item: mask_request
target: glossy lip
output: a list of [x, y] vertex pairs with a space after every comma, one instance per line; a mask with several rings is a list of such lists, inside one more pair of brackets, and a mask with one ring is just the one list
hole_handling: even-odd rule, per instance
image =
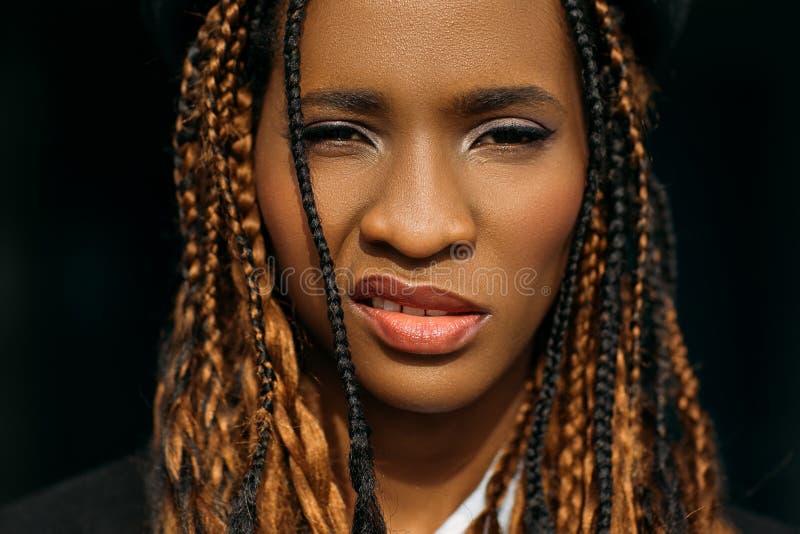
[[397, 303], [418, 308], [442, 310], [451, 313], [464, 313], [469, 312], [483, 314], [488, 313], [488, 310], [453, 292], [430, 284], [410, 284], [397, 278], [386, 275], [372, 274], [361, 278], [356, 284], [354, 289], [350, 294], [351, 299], [356, 302], [377, 297], [385, 298]]
[[[358, 317], [363, 318], [370, 328], [384, 343], [399, 351], [416, 354], [446, 354], [460, 349], [472, 340], [491, 316], [488, 310], [452, 292], [428, 284], [412, 285], [393, 277], [382, 275], [373, 275], [360, 279], [347, 301]], [[382, 297], [400, 304], [419, 308], [441, 310], [458, 315], [433, 316], [420, 316], [374, 308], [360, 301], [371, 299], [373, 297]]]

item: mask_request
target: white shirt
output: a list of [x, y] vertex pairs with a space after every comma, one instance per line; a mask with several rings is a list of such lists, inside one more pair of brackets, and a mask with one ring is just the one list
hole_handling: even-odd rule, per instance
[[[482, 511], [486, 503], [485, 496], [486, 487], [494, 469], [494, 461], [478, 485], [473, 491], [459, 506], [439, 527], [434, 534], [463, 534], [476, 516]], [[498, 510], [498, 520], [501, 532], [509, 532], [515, 491], [521, 475], [524, 462], [521, 462], [511, 481]]]

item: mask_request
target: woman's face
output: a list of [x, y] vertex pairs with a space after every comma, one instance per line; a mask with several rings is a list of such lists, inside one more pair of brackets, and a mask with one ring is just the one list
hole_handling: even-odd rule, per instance
[[[564, 270], [585, 183], [587, 153], [579, 79], [559, 0], [446, 0], [377, 2], [373, 0], [309, 1], [301, 43], [301, 94], [306, 130], [308, 160], [316, 202], [342, 291], [346, 326], [359, 381], [375, 398], [398, 408], [427, 413], [452, 411], [472, 403], [531, 356], [533, 337], [554, 300]], [[321, 345], [333, 346], [316, 254], [301, 203], [289, 142], [282, 55], [273, 64], [255, 144], [255, 169], [258, 199], [277, 261], [300, 320]], [[388, 303], [369, 299], [381, 290]], [[440, 310], [421, 316], [418, 308]], [[357, 288], [373, 291], [349, 296]]]

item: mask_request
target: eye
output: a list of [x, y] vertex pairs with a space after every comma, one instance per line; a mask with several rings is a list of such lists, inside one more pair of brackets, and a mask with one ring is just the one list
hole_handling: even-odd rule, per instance
[[473, 146], [494, 145], [506, 146], [523, 145], [523, 146], [530, 145], [543, 141], [552, 135], [554, 131], [539, 126], [535, 126], [530, 123], [509, 122], [500, 124], [487, 130], [477, 138]]
[[313, 126], [305, 127], [303, 139], [310, 144], [328, 143], [337, 145], [353, 141], [360, 142], [369, 142], [367, 136], [356, 128], [345, 123], [335, 123], [331, 122]]

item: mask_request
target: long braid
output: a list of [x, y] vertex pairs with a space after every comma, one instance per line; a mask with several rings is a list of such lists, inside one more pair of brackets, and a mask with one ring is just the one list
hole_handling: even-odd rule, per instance
[[576, 532], [581, 524], [573, 519], [579, 516], [587, 497], [584, 493], [582, 481], [585, 475], [584, 471], [585, 437], [587, 422], [587, 400], [584, 393], [587, 386], [585, 379], [586, 367], [595, 354], [591, 352], [590, 339], [593, 333], [594, 315], [597, 304], [596, 296], [600, 278], [600, 257], [603, 252], [603, 238], [605, 231], [601, 222], [600, 207], [602, 200], [602, 192], [598, 192], [592, 216], [591, 231], [584, 245], [579, 286], [578, 309], [576, 316], [573, 347], [564, 376], [569, 378], [565, 381], [564, 394], [565, 413], [561, 426], [562, 449], [557, 458], [559, 470], [558, 501], [559, 505], [556, 516], [556, 527], [559, 532]]
[[[646, 279], [650, 209], [648, 194], [649, 160], [645, 151], [640, 123], [646, 115], [643, 106], [649, 99], [649, 84], [640, 76], [638, 83], [634, 82], [632, 71], [628, 66], [629, 61], [633, 66], [632, 53], [623, 45], [619, 29], [619, 24], [604, 0], [596, 0], [595, 5], [609, 51], [610, 65], [616, 85], [616, 114], [626, 129], [630, 148], [630, 164], [632, 172], [637, 176], [637, 201], [639, 209], [635, 226], [636, 234], [636, 266], [633, 275], [633, 308], [631, 312], [629, 346], [625, 349], [630, 356], [629, 400], [623, 399], [630, 407], [618, 417], [627, 419], [621, 426], [622, 438], [628, 441], [621, 459], [624, 464], [620, 476], [624, 485], [636, 484], [636, 490], [629, 489], [625, 492], [629, 501], [627, 505], [636, 507], [637, 523], [642, 515], [640, 500], [642, 490], [638, 480], [643, 476], [645, 447], [631, 446], [643, 439], [641, 424], [641, 414], [642, 316], [644, 304], [644, 286]], [[640, 497], [633, 502], [634, 492]], [[635, 88], [639, 94], [634, 94]]]
[[334, 356], [344, 387], [349, 410], [350, 453], [349, 458], [351, 482], [357, 495], [353, 519], [352, 531], [359, 533], [385, 532], [386, 527], [375, 493], [375, 475], [373, 465], [373, 454], [369, 439], [370, 431], [365, 419], [356, 381], [355, 368], [351, 359], [339, 292], [335, 278], [333, 262], [317, 211], [310, 179], [310, 175], [303, 142], [303, 118], [300, 102], [300, 59], [299, 42], [305, 5], [304, 0], [290, 0], [288, 9], [284, 43], [285, 83], [292, 151], [304, 209], [319, 258], [328, 302], [328, 318], [332, 329], [334, 344]]
[[[586, 425], [585, 441], [586, 445], [583, 460], [583, 508], [580, 515], [581, 532], [588, 533], [592, 531], [596, 511], [599, 504], [597, 494], [595, 490], [597, 473], [595, 452], [593, 447], [595, 427], [593, 421]], [[585, 387], [586, 407], [587, 414], [592, 414], [596, 405], [595, 385], [597, 376], [597, 357], [590, 359], [586, 366], [584, 376]], [[597, 354], [599, 347], [598, 336], [593, 336], [589, 341], [591, 354]], [[599, 261], [600, 266], [599, 271], [601, 278], [605, 268], [605, 260], [602, 256]], [[607, 249], [607, 237], [605, 240], [603, 250]]]
[[527, 466], [525, 523], [527, 529], [549, 532], [554, 529], [544, 494], [541, 463], [545, 437], [550, 417], [567, 326], [572, 309], [572, 302], [578, 263], [595, 199], [606, 148], [604, 129], [604, 105], [599, 86], [598, 69], [583, 9], [576, 0], [565, 0], [564, 4], [570, 29], [575, 35], [582, 67], [585, 106], [589, 117], [588, 140], [591, 154], [587, 172], [587, 184], [585, 188], [575, 236], [571, 245], [567, 269], [559, 293], [551, 334], [548, 339], [546, 360], [538, 399], [534, 412], [534, 421], [526, 457]]
[[[333, 476], [328, 446], [318, 415], [312, 412], [299, 390], [300, 374], [291, 327], [277, 300], [271, 297], [275, 281], [267, 256], [260, 209], [256, 199], [251, 151], [253, 138], [251, 118], [261, 107], [253, 98], [252, 91], [261, 92], [266, 79], [255, 73], [237, 92], [236, 101], [237, 113], [232, 122], [237, 131], [246, 133], [232, 144], [230, 153], [231, 189], [242, 217], [241, 226], [252, 244], [254, 264], [266, 267], [265, 276], [259, 278], [260, 292], [264, 296], [264, 323], [266, 330], [266, 343], [270, 353], [283, 356], [273, 359], [275, 378], [274, 406], [276, 447], [286, 451], [285, 458], [275, 454], [267, 464], [270, 474], [261, 489], [262, 497], [257, 502], [257, 513], [263, 528], [269, 531], [286, 528], [286, 524], [303, 522], [315, 532], [341, 532], [347, 529], [346, 510], [342, 496]], [[270, 61], [275, 44], [277, 5], [257, 3], [253, 10], [254, 21], [249, 25], [246, 66]], [[292, 519], [285, 504], [287, 500], [302, 511]], [[295, 495], [287, 494], [286, 478], [290, 478]], [[235, 268], [234, 279], [244, 281], [245, 275]]]
[[612, 500], [612, 529], [635, 532], [638, 524], [638, 519], [641, 514], [634, 485], [633, 466], [634, 460], [639, 461], [637, 448], [636, 422], [639, 413], [634, 411], [634, 399], [631, 394], [630, 374], [632, 370], [628, 364], [628, 356], [632, 353], [633, 337], [631, 325], [634, 306], [632, 282], [629, 276], [624, 276], [621, 283], [622, 309], [622, 316], [620, 332], [620, 346], [616, 353], [615, 366], [614, 405], [612, 423], [614, 438], [612, 445], [612, 465], [614, 489]]
[[671, 214], [671, 208], [666, 188], [652, 172], [649, 182], [651, 190], [650, 197], [653, 198], [655, 217], [654, 225], [657, 233], [654, 238], [658, 240], [661, 261], [653, 267], [658, 269], [666, 291], [675, 300], [677, 273], [676, 241]]
[[[634, 144], [641, 140], [632, 138], [631, 131], [632, 117], [619, 102], [629, 96], [624, 93], [626, 85], [617, 43], [608, 27], [609, 21], [605, 4], [595, 5], [595, 11], [606, 34], [608, 59], [603, 74], [608, 99], [616, 105], [608, 118], [608, 128], [611, 134], [608, 177], [606, 192], [610, 202], [608, 234], [609, 246], [602, 286], [602, 304], [600, 314], [600, 351], [597, 359], [596, 372], [593, 440], [597, 473], [598, 507], [595, 522], [598, 533], [607, 533], [611, 530], [615, 496], [624, 497], [625, 509], [636, 508], [633, 502], [634, 491], [631, 487], [632, 465], [632, 454], [617, 454], [621, 462], [629, 464], [615, 470], [614, 454], [619, 448], [630, 449], [638, 418], [638, 406], [634, 403], [637, 413], [627, 408], [624, 414], [614, 407], [618, 398], [628, 407], [628, 402], [618, 371], [627, 374], [627, 355], [638, 341], [630, 339], [631, 349], [625, 347], [629, 340], [624, 331], [629, 305], [622, 301], [628, 270], [629, 223], [628, 216], [631, 201], [628, 196], [629, 182], [635, 165], [631, 165]], [[636, 385], [631, 390], [638, 391], [639, 364], [636, 360], [630, 373]], [[614, 443], [615, 427], [620, 434], [621, 444]], [[644, 158], [644, 150], [639, 143], [639, 150]], [[638, 325], [634, 337], [638, 337], [640, 333]]]
[[[666, 482], [669, 525], [677, 525], [669, 532], [729, 532], [732, 528], [719, 516], [719, 480], [713, 429], [708, 416], [699, 405], [698, 383], [687, 357], [687, 351], [678, 322], [674, 301], [675, 279], [675, 262], [674, 239], [667, 195], [662, 185], [653, 176], [651, 182], [652, 196], [655, 200], [658, 240], [652, 250], [653, 281], [658, 291], [658, 303], [654, 317], [657, 324], [658, 338], [662, 348], [659, 352], [659, 380], [658, 389], [660, 401], [658, 408], [658, 476]], [[667, 421], [668, 413], [676, 411], [682, 430], [682, 440], [673, 447]], [[680, 499], [670, 498], [674, 494], [680, 494]]]
[[[190, 49], [184, 64], [178, 117], [173, 139], [176, 189], [184, 247], [182, 272], [184, 280], [176, 302], [172, 340], [165, 350], [165, 358], [160, 362], [162, 378], [157, 388], [154, 406], [155, 415], [153, 469], [148, 482], [161, 490], [162, 500], [150, 502], [153, 526], [157, 530], [181, 527], [184, 532], [202, 531], [203, 522], [214, 522], [221, 512], [217, 510], [211, 514], [200, 514], [195, 506], [200, 482], [210, 470], [210, 463], [203, 466], [199, 447], [205, 441], [225, 438], [216, 433], [215, 411], [210, 409], [205, 428], [191, 415], [198, 403], [209, 399], [198, 400], [196, 381], [205, 382], [202, 369], [208, 370], [213, 356], [206, 350], [218, 343], [217, 331], [215, 327], [213, 296], [217, 269], [216, 259], [215, 200], [200, 193], [202, 176], [195, 174], [194, 167], [200, 155], [200, 146], [197, 141], [200, 113], [187, 104], [200, 92], [197, 83], [201, 77], [199, 70], [205, 51], [195, 44]], [[219, 21], [218, 13], [212, 9], [199, 33], [200, 42], [207, 38], [211, 27]], [[206, 237], [200, 240], [200, 229], [206, 230]], [[171, 362], [166, 354], [174, 355]]]
[[[221, 0], [218, 10], [221, 18], [208, 42], [210, 53], [203, 71], [204, 95], [200, 100], [204, 157], [210, 163], [208, 167], [212, 185], [220, 195], [223, 201], [225, 220], [237, 245], [238, 256], [244, 263], [246, 276], [250, 279], [248, 271], [254, 270], [251, 246], [240, 228], [238, 212], [230, 190], [230, 172], [224, 148], [235, 139], [236, 133], [222, 128], [229, 124], [233, 113], [234, 89], [237, 78], [235, 70], [239, 55], [244, 47], [246, 15], [244, 1], [236, 2]], [[251, 462], [251, 467], [244, 476], [239, 492], [233, 502], [228, 524], [231, 530], [249, 532], [255, 528], [252, 521], [255, 491], [258, 486], [269, 436], [267, 419], [272, 410], [272, 382], [274, 377], [264, 341], [263, 315], [260, 293], [251, 279], [250, 298], [251, 322], [259, 372], [261, 376], [260, 396], [264, 399], [263, 405], [255, 417], [259, 422], [259, 437]]]
[[[666, 531], [679, 534], [687, 532], [686, 509], [682, 496], [681, 482], [672, 447], [672, 438], [669, 428], [670, 397], [672, 399], [672, 367], [668, 350], [666, 316], [663, 294], [674, 295], [674, 245], [674, 237], [667, 194], [665, 189], [655, 176], [651, 176], [649, 183], [654, 204], [654, 231], [648, 246], [651, 250], [648, 254], [648, 279], [647, 288], [650, 297], [647, 315], [653, 323], [653, 330], [649, 344], [656, 346], [652, 356], [655, 361], [655, 379], [653, 385], [655, 400], [654, 480], [659, 491], [660, 505], [663, 511], [660, 528]], [[651, 524], [651, 530], [656, 526]]]
[[198, 389], [205, 392], [199, 412], [202, 416], [202, 425], [206, 430], [205, 438], [200, 445], [212, 454], [206, 454], [204, 465], [207, 480], [201, 487], [201, 498], [208, 502], [216, 503], [214, 513], [205, 515], [206, 530], [219, 530], [225, 527], [222, 519], [225, 515], [222, 505], [228, 499], [217, 499], [218, 495], [224, 496], [227, 488], [232, 482], [230, 474], [235, 471], [237, 462], [229, 453], [231, 449], [227, 422], [224, 420], [228, 413], [223, 384], [226, 380], [221, 341], [222, 336], [217, 319], [218, 277], [220, 262], [218, 258], [219, 250], [218, 236], [220, 203], [218, 194], [210, 191], [205, 220], [205, 233], [208, 242], [204, 264], [205, 276], [202, 293], [203, 301], [201, 312], [204, 318], [203, 327], [205, 338], [202, 349], [208, 357], [199, 371], [200, 382]]
[[585, 188], [577, 234], [572, 246], [566, 275], [560, 293], [551, 335], [549, 339], [542, 384], [536, 406], [532, 432], [526, 456], [528, 471], [526, 490], [528, 505], [525, 522], [533, 529], [536, 524], [541, 530], [551, 531], [553, 528], [545, 500], [541, 469], [541, 460], [545, 438], [552, 408], [567, 325], [571, 311], [572, 295], [575, 284], [578, 258], [580, 254], [583, 238], [594, 200], [594, 179], [590, 177], [590, 184]]
[[[569, 1], [564, 4], [568, 20], [575, 35], [575, 40], [582, 60], [586, 106], [592, 119], [590, 123], [589, 137], [591, 152], [597, 163], [590, 160], [590, 174], [605, 162], [606, 148], [604, 136], [606, 118], [595, 52], [590, 35], [591, 20], [583, 5], [577, 1]], [[594, 429], [593, 433], [598, 477], [600, 489], [598, 530], [603, 533], [610, 523], [611, 507], [611, 472], [610, 468], [611, 438], [611, 418], [613, 406], [613, 363], [608, 356], [605, 361], [601, 358], [595, 369], [596, 381]], [[604, 274], [605, 284], [604, 303], [608, 304], [610, 298], [616, 297], [613, 285], [608, 283], [610, 270], [613, 279], [616, 268], [617, 258], [621, 259], [621, 253], [617, 252], [624, 242], [623, 227], [619, 210], [619, 191], [615, 191], [611, 196], [615, 209], [615, 218], [610, 225], [609, 238], [612, 244], [607, 267]], [[609, 347], [616, 347], [615, 330], [604, 320], [600, 347], [601, 353], [608, 354]], [[540, 524], [540, 529], [551, 529], [548, 523]], [[609, 317], [607, 308], [605, 318]]]
[[694, 501], [690, 501], [691, 508], [687, 509], [691, 526], [699, 532], [711, 532], [717, 513], [718, 479], [713, 459], [715, 454], [712, 428], [707, 415], [700, 407], [698, 397], [698, 382], [688, 361], [686, 348], [677, 321], [677, 315], [672, 301], [668, 297], [666, 309], [666, 323], [673, 369], [680, 386], [678, 401], [678, 408], [681, 419], [688, 435], [688, 447], [691, 451], [689, 466], [691, 475], [694, 480], [689, 485], [693, 491]]
[[668, 347], [668, 336], [664, 298], [664, 289], [659, 266], [660, 251], [654, 248], [650, 255], [651, 277], [648, 286], [653, 304], [651, 316], [654, 326], [652, 340], [657, 348], [655, 352], [656, 373], [655, 390], [656, 399], [655, 416], [655, 477], [660, 488], [661, 506], [663, 510], [663, 527], [666, 531], [680, 533], [687, 532], [686, 514], [681, 493], [680, 480], [671, 446], [672, 438], [669, 429], [668, 417], [672, 392], [672, 367]]
[[[205, 196], [208, 200], [204, 221], [204, 231], [206, 243], [206, 254], [204, 263], [205, 279], [202, 290], [202, 312], [205, 337], [202, 350], [208, 356], [199, 372], [200, 382], [197, 389], [206, 393], [198, 412], [201, 416], [206, 433], [202, 446], [206, 452], [203, 456], [205, 475], [199, 498], [212, 506], [212, 513], [201, 513], [205, 531], [224, 531], [227, 512], [226, 504], [230, 501], [235, 485], [235, 474], [239, 469], [240, 460], [234, 451], [231, 427], [236, 424], [236, 414], [230, 410], [224, 384], [230, 380], [230, 371], [226, 364], [222, 346], [222, 334], [217, 317], [220, 312], [218, 300], [222, 292], [219, 287], [222, 282], [221, 271], [221, 251], [219, 246], [221, 225], [221, 201], [219, 191], [215, 184], [208, 182]], [[203, 118], [213, 111], [207, 109], [206, 98], [200, 100], [199, 111]], [[200, 132], [206, 132], [206, 125], [201, 123]]]
[[[613, 434], [612, 421], [614, 402], [614, 389], [616, 365], [615, 360], [619, 342], [621, 305], [619, 291], [620, 278], [624, 259], [623, 255], [626, 206], [625, 201], [625, 189], [623, 185], [614, 185], [610, 195], [613, 215], [609, 224], [609, 250], [602, 287], [601, 325], [599, 353], [596, 369], [594, 423], [594, 441], [598, 486], [597, 532], [603, 534], [609, 533], [611, 523], [613, 479], [611, 459]], [[619, 142], [615, 142], [614, 159], [619, 158]]]
[[593, 312], [593, 321], [587, 346], [587, 351], [590, 356], [586, 362], [583, 373], [585, 414], [586, 422], [583, 436], [583, 457], [580, 465], [583, 476], [583, 482], [581, 486], [583, 496], [582, 503], [582, 509], [576, 512], [575, 521], [580, 523], [580, 532], [587, 533], [591, 531], [595, 512], [598, 505], [598, 499], [595, 491], [596, 469], [596, 460], [594, 450], [591, 445], [594, 439], [594, 421], [588, 416], [594, 412], [595, 404], [595, 387], [597, 372], [597, 357], [599, 350], [599, 334], [601, 326], [599, 322], [599, 310], [602, 296], [600, 284], [604, 276], [606, 265], [606, 252], [608, 248], [607, 205], [604, 195], [601, 189], [598, 193], [598, 202], [603, 202], [595, 208], [594, 228], [600, 240], [597, 246], [596, 288], [594, 293]]

